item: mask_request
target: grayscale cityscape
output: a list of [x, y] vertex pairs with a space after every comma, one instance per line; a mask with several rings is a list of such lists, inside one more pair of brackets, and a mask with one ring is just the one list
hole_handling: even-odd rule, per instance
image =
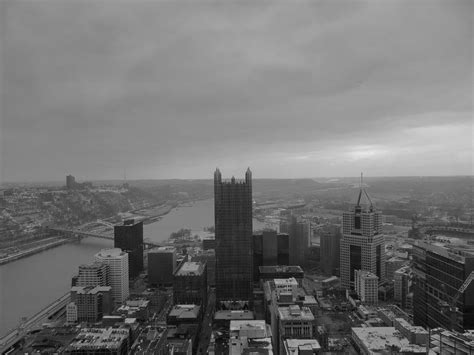
[[0, 0], [0, 354], [149, 355], [258, 355], [362, 354], [367, 355], [474, 355], [474, 237], [473, 0], [226, 0]]

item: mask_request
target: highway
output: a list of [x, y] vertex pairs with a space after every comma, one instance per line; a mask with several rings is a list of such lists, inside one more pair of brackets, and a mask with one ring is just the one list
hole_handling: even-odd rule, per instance
[[47, 306], [27, 320], [22, 326], [15, 329], [0, 339], [0, 353], [7, 351], [10, 347], [17, 343], [26, 333], [38, 327], [48, 319], [48, 317], [56, 313], [66, 306], [70, 301], [70, 294], [69, 292], [64, 295]]

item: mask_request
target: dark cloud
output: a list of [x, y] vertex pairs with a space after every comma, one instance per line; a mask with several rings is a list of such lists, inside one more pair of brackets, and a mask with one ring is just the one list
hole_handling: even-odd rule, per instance
[[[454, 153], [468, 149], [473, 142], [468, 130], [472, 124], [472, 1], [464, 1], [273, 1], [239, 2], [183, 1], [4, 1], [0, 9], [3, 13], [1, 63], [3, 70], [1, 175], [4, 180], [58, 179], [66, 172], [89, 178], [119, 178], [126, 166], [130, 178], [209, 177], [216, 164], [227, 167], [252, 165], [259, 176], [286, 176], [288, 169], [282, 169], [283, 162], [292, 166], [291, 176], [345, 175], [365, 164], [377, 174], [390, 175], [467, 174], [470, 169], [466, 151], [454, 166], [448, 154], [443, 161], [436, 153], [440, 150]], [[451, 125], [444, 131], [462, 133], [461, 146], [452, 143], [454, 137], [432, 137], [438, 142], [436, 147], [418, 131], [404, 131], [421, 127], [440, 135], [440, 125]], [[401, 163], [395, 166], [384, 164], [390, 152], [396, 154]]]

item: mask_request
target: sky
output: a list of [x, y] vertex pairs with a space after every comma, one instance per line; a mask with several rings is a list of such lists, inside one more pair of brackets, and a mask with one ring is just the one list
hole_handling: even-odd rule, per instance
[[473, 2], [469, 0], [385, 0], [295, 1], [126, 0], [0, 0], [0, 181], [60, 181], [68, 174], [75, 175], [77, 180], [122, 179], [125, 171], [127, 179], [210, 178], [217, 166], [225, 177], [243, 177], [247, 167], [251, 167], [254, 178], [288, 178], [338, 176], [382, 176], [473, 175]]

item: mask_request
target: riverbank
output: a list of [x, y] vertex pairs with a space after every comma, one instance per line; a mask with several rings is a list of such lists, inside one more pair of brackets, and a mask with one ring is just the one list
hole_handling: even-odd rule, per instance
[[45, 250], [53, 248], [70, 242], [70, 239], [62, 238], [53, 237], [42, 240], [40, 245], [34, 247], [19, 251], [16, 253], [7, 255], [7, 256], [0, 258], [0, 265], [6, 264], [25, 257], [41, 252]]

